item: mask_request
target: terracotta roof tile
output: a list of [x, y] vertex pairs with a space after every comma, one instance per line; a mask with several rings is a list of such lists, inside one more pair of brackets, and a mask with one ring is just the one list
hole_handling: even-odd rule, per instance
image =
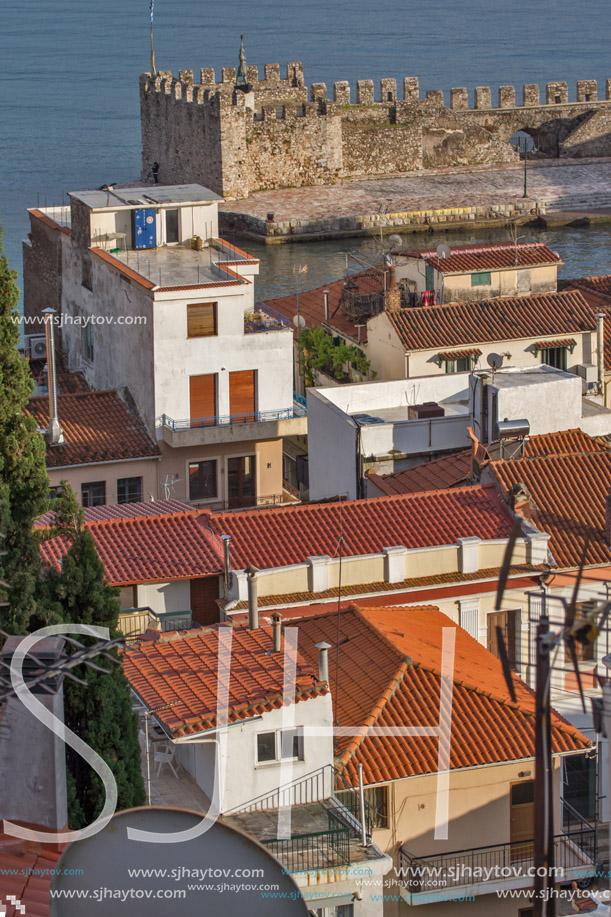
[[[0, 901], [5, 910], [0, 911], [8, 917], [20, 917], [22, 911], [7, 900], [7, 896], [14, 895], [25, 909], [25, 917], [46, 917], [50, 914], [49, 895], [53, 874], [65, 845], [44, 844], [38, 841], [26, 841], [10, 835], [0, 834]], [[25, 826], [42, 832], [51, 830], [38, 825], [29, 824]], [[22, 870], [27, 875], [20, 875]]]
[[[472, 465], [472, 450], [469, 449], [417, 465], [405, 470], [384, 475], [369, 474], [368, 479], [384, 494], [393, 495], [456, 487], [468, 481], [471, 475]], [[534, 435], [526, 439], [524, 446], [524, 456], [549, 455], [607, 451], [608, 445], [590, 436], [578, 428], [549, 434]]]
[[550, 549], [559, 567], [578, 567], [587, 536], [590, 538], [585, 561], [589, 565], [611, 563], [611, 550], [604, 537], [605, 503], [611, 482], [611, 454], [607, 450], [582, 454], [549, 455], [504, 462], [494, 462], [491, 466], [505, 495], [515, 483], [524, 483], [534, 502], [534, 525], [551, 535]]
[[[341, 279], [315, 289], [299, 292], [299, 311], [309, 327], [326, 325], [351, 338], [356, 342], [359, 338], [359, 331], [356, 326], [357, 323], [343, 313], [340, 303], [340, 299], [345, 286], [345, 280]], [[384, 289], [384, 268], [373, 267], [349, 276], [349, 281], [359, 293], [382, 293]], [[266, 303], [290, 319], [297, 313], [297, 298], [295, 293], [290, 295], [270, 300]], [[329, 309], [327, 322], [324, 316], [324, 301], [323, 290], [329, 290]], [[367, 338], [367, 330], [361, 321], [360, 343], [365, 343]], [[296, 337], [297, 329], [291, 324]]]
[[581, 291], [568, 291], [560, 293], [534, 294], [529, 296], [410, 308], [385, 313], [396, 331], [402, 344], [408, 351], [467, 345], [483, 342], [507, 341], [542, 336], [556, 337], [561, 334], [593, 331], [596, 327], [594, 314]]
[[[142, 515], [133, 517], [113, 518], [87, 522], [87, 526], [92, 535], [109, 583], [117, 586], [149, 582], [160, 582], [219, 574], [223, 568], [223, 550], [221, 541], [212, 531], [200, 525], [197, 511], [161, 513]], [[67, 549], [67, 543], [59, 536], [41, 543], [41, 554], [44, 562], [59, 568], [61, 560]]]
[[562, 338], [558, 339], [548, 339], [541, 341], [534, 342], [534, 346], [537, 351], [553, 347], [567, 347], [572, 349], [576, 346], [577, 342], [574, 338]]
[[[159, 447], [151, 439], [140, 422], [129, 410], [115, 390], [103, 391], [93, 391], [58, 395], [58, 413], [65, 440], [61, 445], [47, 446], [47, 466], [51, 468], [137, 458], [148, 458], [160, 455]], [[49, 404], [47, 396], [31, 398], [26, 411], [35, 418], [40, 428], [47, 428], [49, 421]]]
[[596, 277], [588, 277], [562, 281], [562, 290], [579, 290], [582, 294], [594, 313], [601, 312], [607, 313], [607, 318], [604, 324], [604, 340], [605, 366], [607, 370], [611, 369], [611, 329], [609, 321], [609, 313], [611, 313], [611, 275]]
[[487, 271], [507, 268], [562, 263], [560, 256], [543, 243], [517, 243], [508, 241], [504, 242], [457, 245], [451, 246], [451, 254], [446, 258], [440, 258], [435, 249], [406, 250], [394, 255], [422, 259], [442, 273], [453, 273]]
[[[336, 750], [340, 769], [354, 786], [358, 779], [358, 764], [362, 762], [366, 784], [376, 783], [438, 771], [438, 743], [436, 738], [371, 735], [371, 727], [435, 726], [439, 723], [441, 646], [443, 627], [455, 627], [456, 634], [450, 767], [454, 769], [534, 757], [534, 693], [515, 676], [517, 704], [511, 702], [498, 659], [432, 605], [407, 608], [350, 608], [341, 613], [337, 722], [342, 726], [363, 726], [362, 736], [338, 738]], [[316, 657], [315, 644], [323, 639], [330, 643], [329, 658], [330, 689], [335, 698], [337, 614], [333, 612], [306, 618], [299, 623], [299, 648], [313, 663]], [[555, 713], [552, 722], [552, 740], [554, 753], [584, 749], [591, 743], [576, 729]]]
[[337, 555], [339, 536], [343, 533], [343, 556], [379, 553], [386, 546], [401, 545], [410, 548], [456, 543], [457, 538], [472, 535], [483, 539], [506, 538], [510, 534], [512, 522], [493, 486], [476, 486], [446, 491], [321, 504], [299, 505], [229, 513], [205, 514], [201, 518], [219, 535], [231, 535], [231, 557], [233, 568], [242, 569], [251, 564], [263, 569], [306, 562], [308, 556]]
[[[217, 720], [217, 684], [219, 636], [222, 626], [192, 633], [170, 642], [139, 643], [126, 651], [124, 658], [125, 672], [132, 686], [149, 708], [172, 705], [156, 715], [174, 739], [215, 728]], [[279, 653], [273, 652], [273, 639], [271, 628], [249, 629], [245, 626], [230, 627], [232, 638], [231, 665], [227, 719], [231, 724], [283, 706], [284, 674], [284, 645]], [[317, 680], [313, 667], [297, 654], [295, 702], [328, 694], [328, 685]]]

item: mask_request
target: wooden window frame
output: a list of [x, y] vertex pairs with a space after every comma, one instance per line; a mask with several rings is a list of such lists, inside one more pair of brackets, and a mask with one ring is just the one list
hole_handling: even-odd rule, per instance
[[[503, 614], [509, 615], [511, 612], [514, 616], [513, 625], [514, 631], [513, 635], [514, 639], [514, 647], [506, 647], [509, 659], [510, 666], [513, 671], [520, 672], [520, 665], [522, 661], [523, 650], [522, 643], [522, 609], [519, 605], [514, 608], [503, 609], [499, 611], [488, 612], [486, 615], [486, 645], [490, 652], [497, 658], [499, 658], [496, 646], [496, 631], [489, 642], [489, 624], [491, 616]], [[512, 651], [515, 657], [512, 660]], [[493, 649], [489, 646], [491, 641]]]
[[491, 286], [491, 271], [480, 271], [471, 273], [471, 286]]
[[[218, 301], [199, 303], [192, 303], [187, 305], [187, 339], [218, 336]], [[196, 318], [195, 311], [203, 309], [205, 307], [211, 307], [212, 311], [212, 321], [213, 331], [197, 331], [193, 326], [198, 322], [202, 322], [201, 318]]]
[[[191, 460], [187, 461], [187, 478], [188, 500], [191, 502], [196, 502], [219, 501], [219, 457], [206, 457], [204, 458]], [[215, 470], [215, 495], [208, 497], [191, 497], [190, 480], [190, 467], [193, 465], [198, 465], [204, 462], [214, 462], [216, 467]]]

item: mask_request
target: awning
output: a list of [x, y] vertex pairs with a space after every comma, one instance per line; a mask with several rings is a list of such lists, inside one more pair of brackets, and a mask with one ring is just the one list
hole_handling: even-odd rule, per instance
[[458, 350], [440, 353], [439, 354], [439, 360], [444, 362], [455, 360], [466, 357], [477, 357], [481, 356], [482, 350], [475, 348], [470, 349]]
[[570, 339], [549, 340], [535, 342], [534, 346], [535, 350], [535, 353], [552, 348], [564, 347], [569, 348], [571, 353], [572, 353], [578, 342], [574, 339]]

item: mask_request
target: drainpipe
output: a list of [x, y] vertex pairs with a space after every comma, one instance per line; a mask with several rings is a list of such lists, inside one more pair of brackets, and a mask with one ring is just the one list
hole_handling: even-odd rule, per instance
[[231, 536], [222, 534], [221, 539], [223, 543], [224, 563], [224, 592], [226, 598], [229, 592], [230, 570], [230, 544]]
[[324, 320], [328, 322], [329, 314], [329, 290], [323, 290], [324, 304]]
[[252, 565], [245, 569], [247, 574], [248, 594], [249, 624], [249, 630], [254, 630], [259, 628], [257, 585], [256, 576], [258, 569]]
[[273, 628], [273, 644], [275, 653], [281, 653], [281, 640], [282, 616], [279, 612], [275, 612], [272, 616]]
[[319, 681], [328, 683], [329, 679], [328, 658], [328, 651], [331, 647], [331, 645], [324, 641], [316, 644], [315, 647], [317, 648], [318, 652]]
[[605, 313], [600, 312], [595, 315], [597, 322], [597, 353], [598, 375], [598, 382], [599, 392], [604, 395], [604, 327]]
[[56, 368], [53, 321], [54, 309], [48, 308], [41, 311], [45, 316], [45, 327], [47, 354], [47, 378], [49, 401], [49, 424], [45, 434], [49, 444], [60, 444], [64, 442], [64, 436], [58, 418], [57, 393]]

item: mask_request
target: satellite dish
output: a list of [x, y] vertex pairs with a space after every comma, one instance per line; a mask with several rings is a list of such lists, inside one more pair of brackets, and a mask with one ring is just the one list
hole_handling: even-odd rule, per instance
[[293, 318], [293, 323], [297, 328], [302, 329], [306, 326], [306, 320], [300, 314], [296, 314]]
[[[78, 894], [96, 888], [151, 890], [151, 897], [126, 895], [126, 900], [117, 898], [101, 909], [101, 913], [130, 917], [167, 917], [168, 913], [205, 915], [209, 917], [227, 917], [227, 913], [247, 913], [256, 917], [272, 917], [277, 914], [287, 917], [308, 917], [308, 908], [286, 866], [282, 866], [265, 848], [243, 832], [217, 820], [208, 831], [192, 839], [178, 843], [147, 843], [128, 838], [127, 827], [146, 832], [157, 832], [161, 835], [188, 831], [201, 823], [202, 815], [193, 811], [168, 807], [144, 807], [117, 813], [100, 832], [88, 838], [74, 842], [63, 852], [52, 880], [52, 890], [68, 892], [65, 898], [53, 897], [50, 902], [52, 917], [83, 917], [83, 903]], [[212, 870], [208, 875], [227, 875], [221, 871], [229, 869], [232, 875], [245, 864], [260, 878], [249, 878], [242, 889], [231, 890], [230, 908], [228, 894], [222, 892], [222, 882], [210, 885], [209, 890], [189, 894], [188, 883], [198, 883], [193, 877], [204, 867]], [[170, 907], [166, 898], [154, 896], [170, 886], [187, 891], [187, 898]], [[158, 870], [162, 875], [136, 879], [128, 877], [126, 864], [135, 869]], [[262, 891], [269, 886], [265, 883], [274, 883], [280, 899], [276, 905], [254, 889], [260, 884]], [[170, 884], [167, 875], [186, 877]]]
[[502, 367], [503, 361], [503, 357], [496, 353], [490, 353], [487, 357], [487, 362], [493, 371], [497, 371]]
[[451, 250], [449, 246], [445, 243], [441, 243], [436, 247], [437, 255], [440, 257], [438, 258], [445, 259], [451, 256]]
[[389, 236], [388, 241], [392, 249], [397, 249], [403, 247], [403, 240], [401, 236], [395, 233]]

